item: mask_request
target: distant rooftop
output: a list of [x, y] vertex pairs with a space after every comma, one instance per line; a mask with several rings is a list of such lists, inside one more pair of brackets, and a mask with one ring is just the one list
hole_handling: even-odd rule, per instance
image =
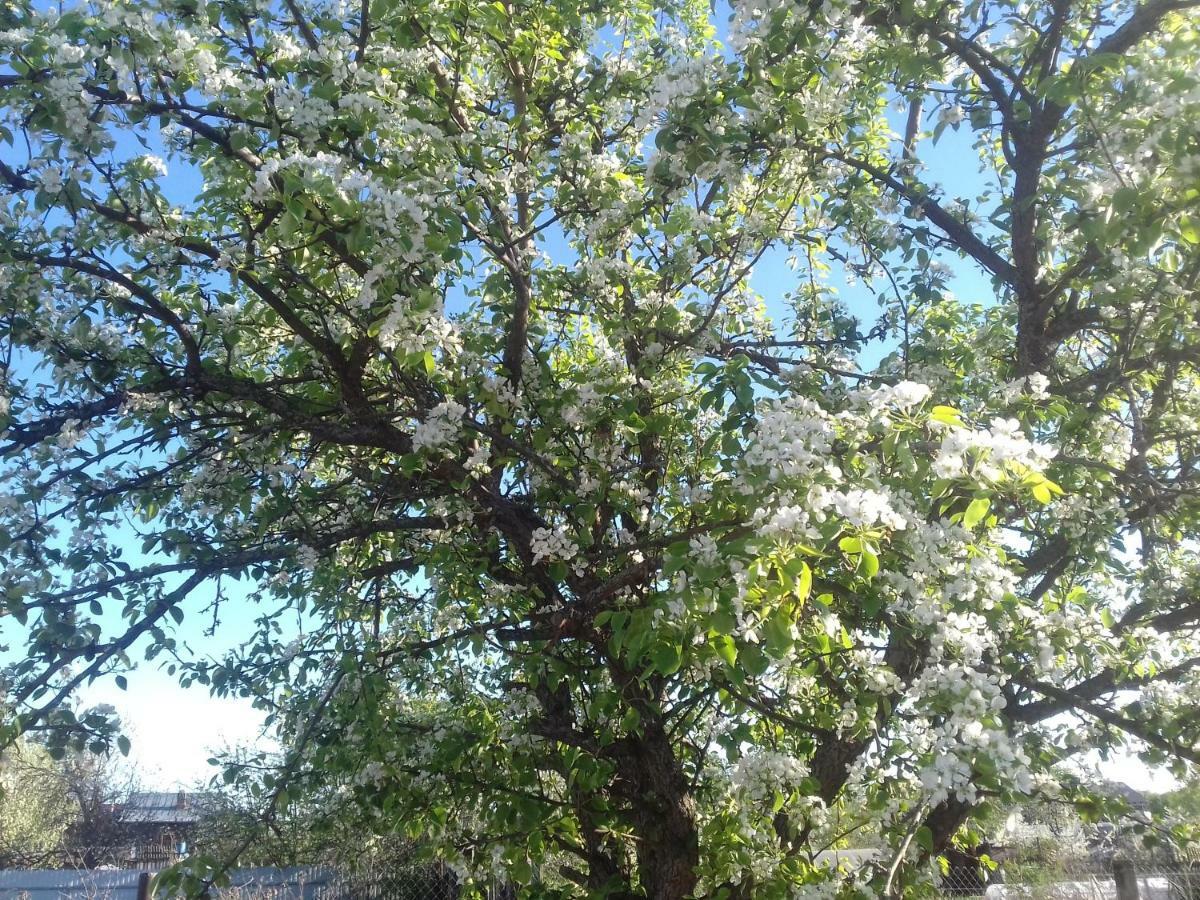
[[1123, 782], [1108, 780], [1103, 780], [1092, 785], [1092, 789], [1099, 794], [1124, 799], [1134, 809], [1145, 810], [1149, 805], [1149, 799], [1146, 794]]
[[138, 792], [131, 794], [127, 802], [122, 806], [118, 815], [121, 822], [135, 824], [187, 824], [194, 823], [199, 819], [207, 799], [206, 795], [181, 791], [173, 792]]

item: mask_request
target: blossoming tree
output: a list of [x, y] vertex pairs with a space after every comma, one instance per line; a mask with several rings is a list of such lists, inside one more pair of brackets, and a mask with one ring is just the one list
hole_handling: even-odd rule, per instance
[[[1200, 761], [1197, 570], [1200, 322], [1200, 19], [1183, 0], [736, 2], [731, 12], [698, 0], [102, 0], [64, 9], [17, 0], [0, 10], [0, 351], [0, 628], [27, 649], [5, 672], [8, 731], [107, 732], [62, 711], [72, 690], [148, 656], [219, 693], [256, 697], [290, 748], [277, 772], [231, 767], [227, 777], [252, 779], [268, 818], [306, 789], [331, 787], [386, 829], [407, 829], [466, 875], [498, 872], [532, 896], [772, 898], [917, 892], [979, 803], [1067, 792], [1059, 765], [1086, 751], [1123, 749], [1157, 765]], [[876, 864], [839, 874], [817, 854], [858, 832], [887, 847]], [[184, 643], [232, 618], [242, 642], [226, 659], [189, 655]], [[860, 324], [838, 297], [850, 287], [880, 306], [878, 322]], [[958, 301], [947, 286], [966, 272], [983, 288]]]

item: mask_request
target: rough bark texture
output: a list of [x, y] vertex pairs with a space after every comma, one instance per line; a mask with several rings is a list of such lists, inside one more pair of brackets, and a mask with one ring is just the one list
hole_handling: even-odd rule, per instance
[[642, 799], [636, 814], [639, 877], [645, 895], [654, 900], [682, 900], [693, 895], [697, 881], [696, 871], [699, 861], [699, 844], [696, 823], [696, 811], [687, 780], [680, 768], [667, 735], [659, 723], [647, 725], [642, 738], [626, 757], [622, 773], [636, 787]]

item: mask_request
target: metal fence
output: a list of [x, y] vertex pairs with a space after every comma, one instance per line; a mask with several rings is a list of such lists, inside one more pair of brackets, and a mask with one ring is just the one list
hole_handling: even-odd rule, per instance
[[[481, 885], [462, 886], [452, 871], [444, 866], [435, 864], [395, 868], [389, 871], [375, 871], [356, 876], [330, 872], [315, 896], [315, 900], [465, 900], [469, 897], [481, 900], [516, 900], [518, 895], [515, 888], [497, 879]], [[261, 900], [278, 900], [273, 897], [265, 897]], [[260, 900], [256, 894], [253, 900]]]
[[16, 865], [31, 870], [86, 872], [100, 870], [132, 870], [156, 872], [175, 864], [184, 858], [176, 845], [153, 842], [123, 842], [105, 846], [92, 845], [67, 847], [0, 862], [0, 870]]
[[1093, 857], [1044, 860], [1000, 860], [993, 870], [981, 864], [952, 866], [941, 878], [940, 893], [947, 897], [982, 897], [990, 900], [1136, 900], [1200, 900], [1200, 864], [1165, 859], [1118, 857], [1113, 858]]
[[[451, 870], [441, 866], [414, 866], [382, 873], [376, 872], [356, 877], [328, 869], [314, 867], [285, 869], [265, 868], [235, 870], [230, 873], [229, 886], [211, 890], [211, 900], [465, 900], [469, 897], [484, 900], [516, 900], [515, 889], [498, 882], [469, 888], [461, 887]], [[0, 900], [142, 900], [145, 888], [139, 888], [144, 872], [129, 870], [0, 870]]]

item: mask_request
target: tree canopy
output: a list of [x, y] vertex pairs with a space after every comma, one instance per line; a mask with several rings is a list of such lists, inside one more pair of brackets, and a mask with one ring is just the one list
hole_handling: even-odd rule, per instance
[[[66, 752], [60, 740], [48, 748], [37, 733], [10, 740], [0, 755], [0, 869], [35, 868], [90, 868], [128, 856], [130, 834], [118, 820], [117, 811], [136, 783], [119, 758], [91, 751], [82, 746], [74, 752]], [[116, 718], [111, 708], [95, 707], [75, 714], [75, 720], [85, 723], [94, 716], [97, 730]]]
[[8, 747], [0, 758], [0, 868], [36, 867], [55, 857], [62, 849], [74, 818], [72, 800], [46, 749], [28, 741], [19, 741]]
[[[716, 5], [700, 0], [98, 0], [65, 8], [18, 0], [0, 10], [0, 564], [0, 623], [27, 650], [4, 671], [9, 739], [32, 727], [107, 742], [106, 730], [73, 719], [62, 702], [78, 687], [148, 656], [219, 693], [256, 697], [290, 748], [276, 772], [231, 766], [227, 777], [251, 779], [268, 818], [308, 789], [335, 786], [384, 829], [405, 829], [465, 874], [500, 874], [535, 896], [755, 898], [916, 893], [978, 803], [1070, 792], [1056, 766], [1084, 752], [1122, 750], [1180, 768], [1200, 760], [1197, 574], [1200, 316], [1200, 18], [1183, 0], [837, 0]], [[888, 847], [878, 866], [832, 874], [816, 854], [861, 831]], [[205, 629], [243, 641], [218, 661], [186, 651]]]

